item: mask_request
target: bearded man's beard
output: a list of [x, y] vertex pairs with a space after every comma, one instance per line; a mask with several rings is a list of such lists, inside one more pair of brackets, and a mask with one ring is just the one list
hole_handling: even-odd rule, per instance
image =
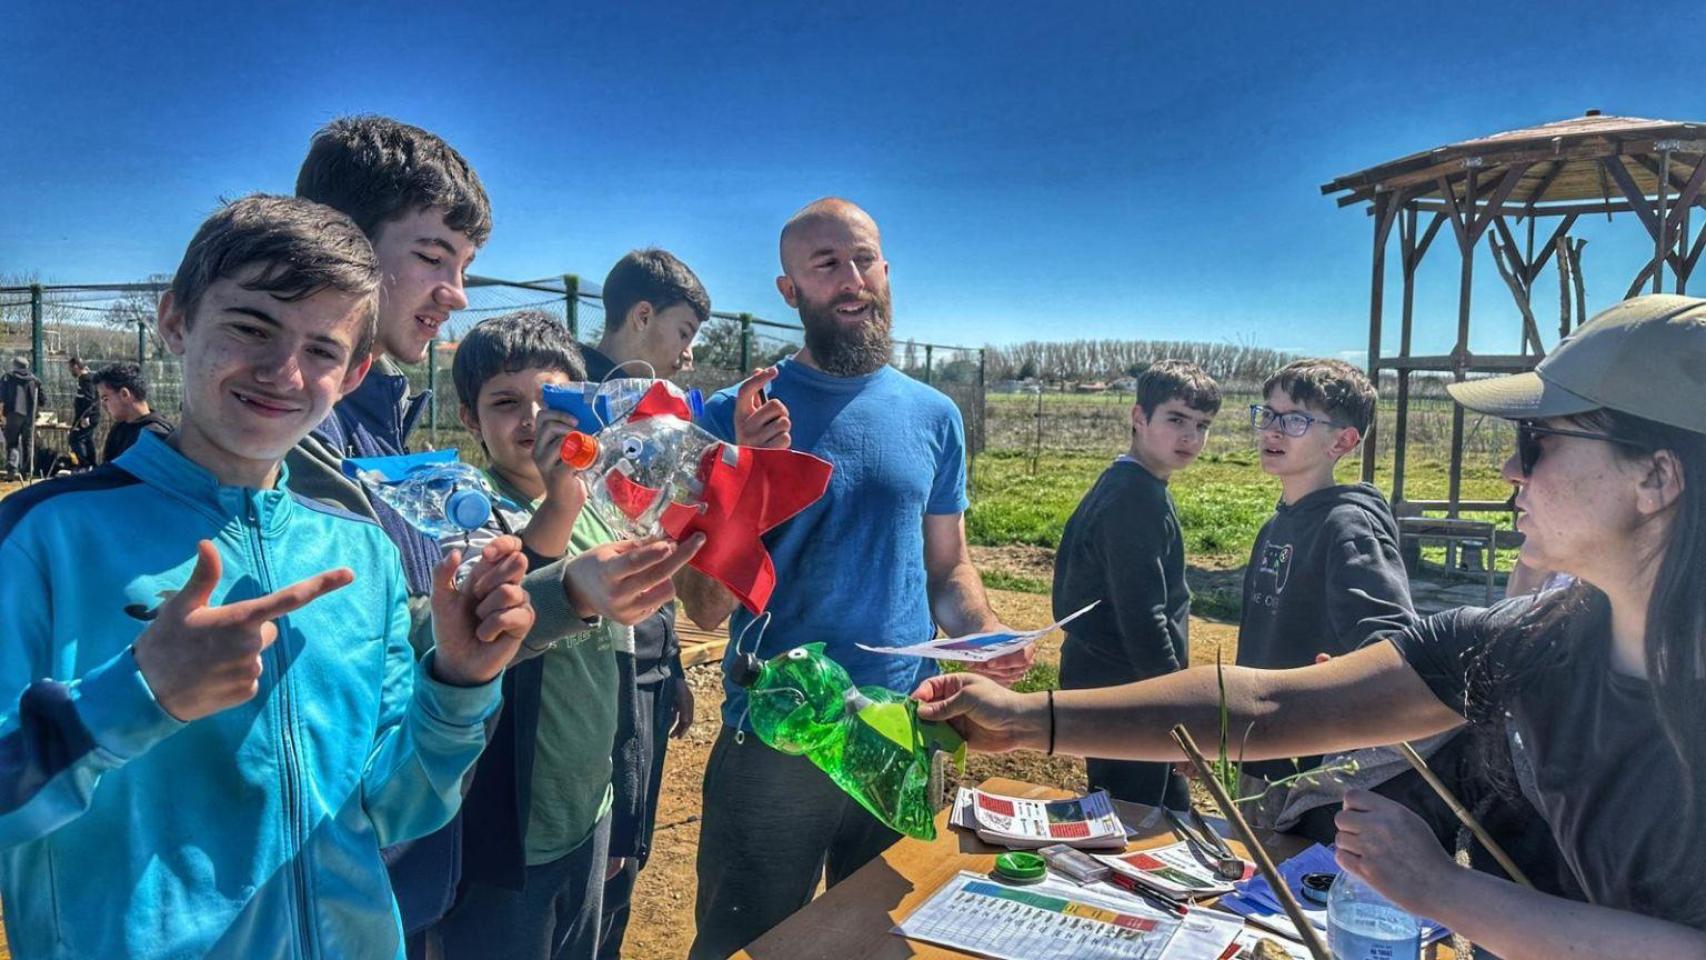
[[[870, 374], [889, 363], [892, 355], [891, 301], [886, 291], [881, 294], [868, 290], [862, 293], [843, 296], [827, 303], [813, 302], [801, 296], [798, 311], [805, 330], [804, 340], [817, 367], [832, 375], [850, 377]], [[856, 326], [850, 325], [836, 314], [837, 307], [862, 303], [870, 305], [865, 320]]]

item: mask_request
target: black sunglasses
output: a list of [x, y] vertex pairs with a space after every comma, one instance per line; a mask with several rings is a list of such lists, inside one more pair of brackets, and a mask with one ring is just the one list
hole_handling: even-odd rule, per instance
[[1518, 421], [1517, 449], [1520, 470], [1523, 477], [1530, 476], [1541, 457], [1543, 450], [1540, 440], [1541, 436], [1562, 436], [1601, 441], [1638, 449], [1643, 449], [1638, 443], [1603, 433], [1546, 427], [1531, 421]]

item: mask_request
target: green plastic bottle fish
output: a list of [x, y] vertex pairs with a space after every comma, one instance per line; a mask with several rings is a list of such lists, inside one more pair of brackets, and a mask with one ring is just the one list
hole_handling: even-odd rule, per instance
[[908, 836], [929, 840], [937, 836], [927, 790], [932, 753], [947, 749], [963, 769], [965, 745], [948, 725], [918, 720], [916, 701], [881, 687], [855, 687], [844, 669], [825, 655], [821, 643], [794, 648], [756, 667], [754, 661], [732, 672], [734, 681], [748, 689], [749, 715], [754, 730], [762, 741], [783, 753], [806, 756], [840, 787], [886, 825]]

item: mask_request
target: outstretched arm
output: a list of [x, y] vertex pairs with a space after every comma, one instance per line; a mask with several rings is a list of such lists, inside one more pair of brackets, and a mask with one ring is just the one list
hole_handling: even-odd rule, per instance
[[[1388, 640], [1307, 668], [1275, 670], [1228, 667], [1223, 670], [1229, 725], [1245, 759], [1255, 760], [1327, 753], [1418, 738], [1455, 728], [1464, 718], [1439, 701]], [[1094, 690], [1057, 691], [1054, 695], [1053, 740], [1056, 753], [1147, 761], [1175, 761], [1181, 758], [1168, 730], [1183, 722], [1200, 743], [1219, 740], [1220, 696], [1215, 667], [1200, 667], [1141, 682]], [[1049, 744], [1050, 722], [1046, 698], [1040, 694], [1018, 695], [966, 673], [931, 677], [915, 693], [924, 720], [950, 720], [975, 749], [995, 751], [1021, 748], [1044, 749]]]

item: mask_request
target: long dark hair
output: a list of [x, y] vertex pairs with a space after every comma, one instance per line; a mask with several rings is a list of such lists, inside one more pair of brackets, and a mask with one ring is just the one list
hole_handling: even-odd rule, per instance
[[[1584, 428], [1607, 433], [1631, 445], [1613, 444], [1616, 455], [1633, 461], [1669, 450], [1680, 464], [1682, 490], [1653, 560], [1658, 565], [1645, 622], [1644, 658], [1661, 731], [1685, 774], [1684, 822], [1696, 822], [1701, 803], [1700, 782], [1706, 775], [1706, 435], [1611, 410], [1600, 410], [1571, 419]], [[1596, 587], [1580, 582], [1542, 598], [1516, 626], [1488, 638], [1469, 668], [1469, 718], [1482, 734], [1480, 741], [1490, 752], [1508, 755], [1504, 716], [1520, 697], [1526, 681], [1570, 655], [1565, 648], [1566, 624], [1607, 622], [1610, 602]], [[1491, 762], [1488, 769], [1508, 782], [1509, 763]]]

